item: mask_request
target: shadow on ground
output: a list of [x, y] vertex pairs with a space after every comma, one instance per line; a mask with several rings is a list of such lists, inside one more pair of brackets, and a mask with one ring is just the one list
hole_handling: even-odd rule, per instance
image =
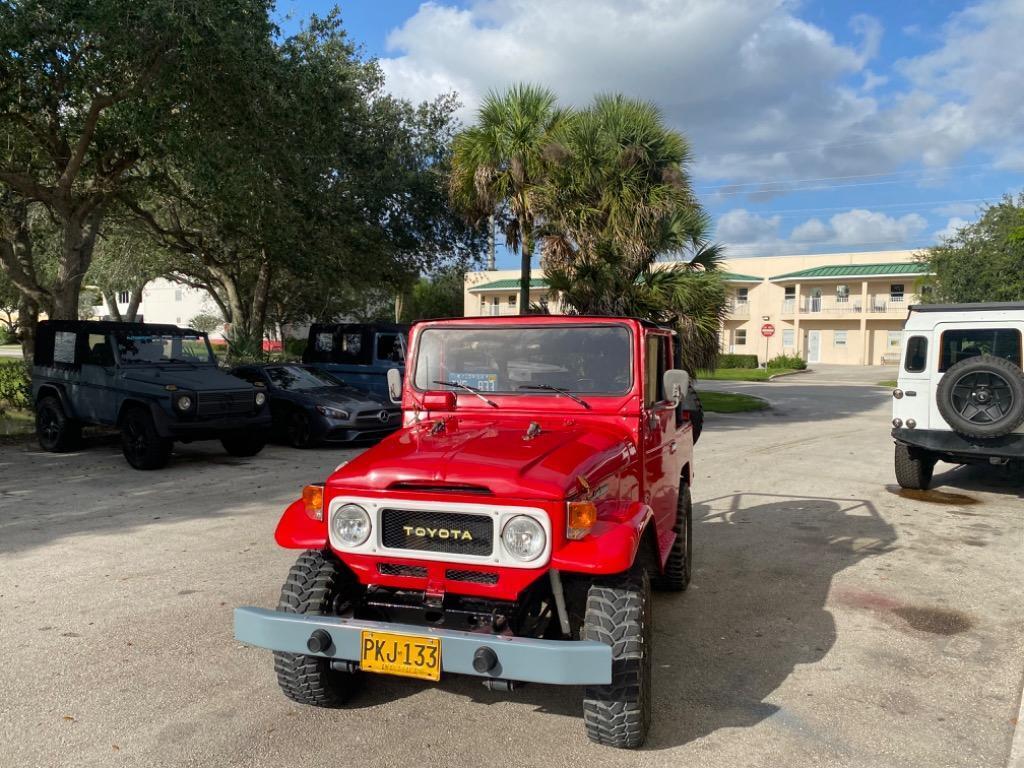
[[[835, 386], [789, 385], [776, 382], [750, 384], [744, 382], [698, 382], [698, 390], [751, 395], [767, 400], [771, 408], [736, 414], [707, 414], [706, 425], [709, 430], [750, 429], [752, 424], [770, 424], [775, 421], [789, 423], [832, 421], [875, 410], [891, 401], [889, 390], [864, 386]], [[888, 415], [881, 415], [879, 425], [888, 425]]]

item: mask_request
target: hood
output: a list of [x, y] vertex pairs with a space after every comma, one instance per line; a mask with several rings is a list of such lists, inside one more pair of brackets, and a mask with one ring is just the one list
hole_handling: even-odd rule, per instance
[[144, 366], [137, 368], [127, 368], [125, 376], [125, 380], [156, 385], [161, 387], [172, 384], [180, 388], [196, 391], [243, 390], [254, 389], [253, 384], [213, 366], [201, 366], [193, 367], [186, 365], [174, 364], [165, 366]]
[[374, 409], [397, 410], [399, 406], [385, 401], [369, 393], [348, 387], [333, 387], [319, 390], [292, 393], [298, 395], [313, 404], [342, 407], [350, 410], [355, 409]]
[[418, 485], [472, 486], [485, 488], [496, 496], [510, 498], [561, 499], [579, 490], [579, 478], [600, 477], [628, 462], [635, 454], [635, 446], [628, 432], [602, 424], [557, 421], [542, 427], [540, 434], [525, 440], [530, 421], [515, 422], [475, 420], [471, 421], [449, 418], [444, 431], [430, 434], [435, 421], [427, 421], [401, 430], [339, 469], [330, 479], [330, 485], [348, 490], [385, 491], [397, 484], [406, 490]]

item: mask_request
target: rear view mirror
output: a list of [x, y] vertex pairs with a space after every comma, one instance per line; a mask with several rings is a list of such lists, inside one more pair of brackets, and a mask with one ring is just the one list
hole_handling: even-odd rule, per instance
[[402, 376], [399, 368], [389, 368], [386, 374], [389, 397], [393, 403], [400, 403], [402, 399]]
[[687, 395], [690, 383], [690, 379], [689, 375], [686, 371], [678, 369], [671, 369], [666, 371], [663, 376], [663, 386], [666, 399], [670, 400], [676, 405], [682, 402]]

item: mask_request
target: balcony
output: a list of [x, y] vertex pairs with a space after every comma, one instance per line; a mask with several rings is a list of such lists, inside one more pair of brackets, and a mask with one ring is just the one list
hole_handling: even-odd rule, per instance
[[914, 301], [911, 295], [876, 294], [869, 295], [865, 306], [861, 296], [802, 296], [798, 303], [795, 298], [784, 299], [780, 313], [782, 317], [835, 316], [848, 317], [852, 316], [859, 317], [863, 315], [897, 317], [905, 316], [907, 306]]
[[734, 301], [729, 302], [727, 305], [727, 310], [729, 319], [745, 319], [750, 317], [750, 306], [749, 301]]

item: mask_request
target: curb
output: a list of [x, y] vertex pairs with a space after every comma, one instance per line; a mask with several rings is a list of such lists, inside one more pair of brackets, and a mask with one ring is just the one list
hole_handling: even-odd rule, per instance
[[808, 368], [801, 370], [797, 370], [785, 373], [776, 374], [772, 376], [768, 377], [767, 381], [774, 381], [781, 378], [797, 375], [804, 374], [813, 373], [813, 369]]

